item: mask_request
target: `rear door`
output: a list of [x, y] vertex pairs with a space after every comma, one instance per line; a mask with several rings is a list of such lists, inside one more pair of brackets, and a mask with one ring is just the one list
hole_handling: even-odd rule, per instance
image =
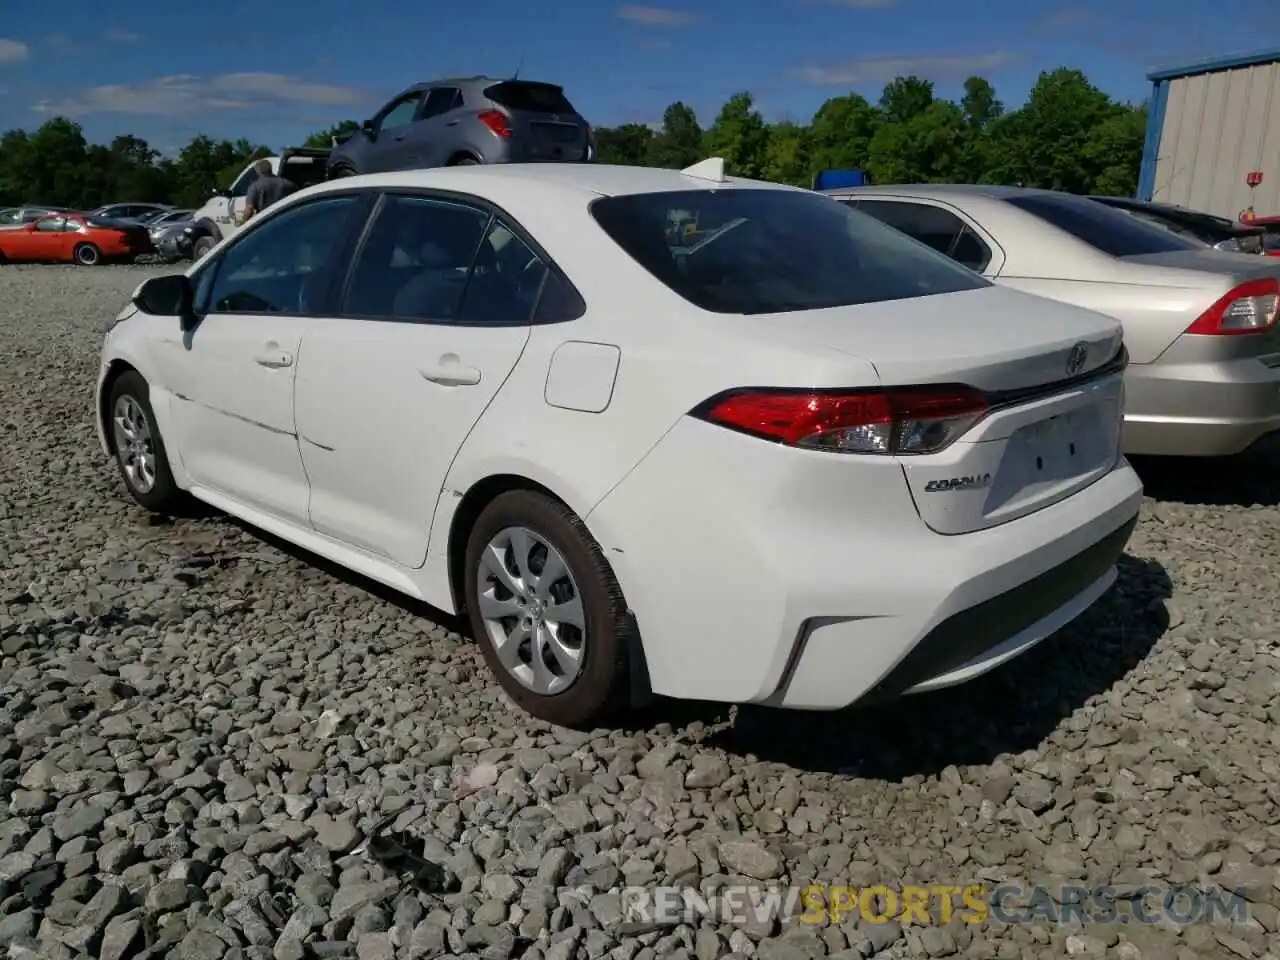
[[334, 316], [307, 328], [303, 338], [295, 399], [302, 456], [311, 487], [310, 520], [316, 531], [411, 569], [423, 566], [434, 509], [456, 452], [512, 371], [529, 338], [531, 319], [546, 267], [517, 236], [480, 204], [425, 195], [389, 194], [383, 198], [353, 263]]
[[855, 208], [908, 235], [980, 274], [991, 278], [998, 274], [1004, 258], [998, 245], [980, 226], [966, 218], [960, 211], [940, 203], [928, 201], [855, 196], [848, 199]]
[[504, 110], [510, 118], [513, 136], [521, 146], [527, 160], [559, 162], [575, 162], [588, 160], [589, 127], [557, 85], [529, 81], [509, 80], [485, 88], [485, 96]]
[[428, 92], [421, 109], [420, 119], [414, 123], [410, 137], [414, 145], [413, 161], [415, 166], [426, 167], [443, 166], [453, 153], [455, 139], [452, 135], [460, 122], [464, 96], [459, 88], [449, 86], [432, 88]]

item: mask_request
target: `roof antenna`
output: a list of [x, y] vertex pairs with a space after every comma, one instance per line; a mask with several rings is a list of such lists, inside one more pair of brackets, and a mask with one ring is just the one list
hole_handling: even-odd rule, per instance
[[523, 54], [521, 54], [519, 59], [515, 70], [511, 79], [514, 80], [518, 80], [520, 72], [523, 62]]

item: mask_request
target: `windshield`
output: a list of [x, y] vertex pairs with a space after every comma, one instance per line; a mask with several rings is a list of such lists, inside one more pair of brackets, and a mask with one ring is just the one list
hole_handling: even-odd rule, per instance
[[1035, 193], [1008, 197], [1007, 202], [1068, 233], [1098, 250], [1115, 257], [1133, 256], [1203, 249], [1203, 244], [1147, 222], [1125, 212], [1089, 199], [1066, 194]]
[[821, 195], [799, 191], [731, 188], [626, 195], [595, 200], [590, 212], [609, 237], [666, 286], [701, 309], [728, 314], [784, 313], [920, 297], [987, 287], [990, 283], [944, 256], [872, 218]]

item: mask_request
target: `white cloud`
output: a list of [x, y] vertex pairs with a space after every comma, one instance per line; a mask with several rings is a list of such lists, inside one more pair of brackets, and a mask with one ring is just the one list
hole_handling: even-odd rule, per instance
[[807, 66], [797, 71], [798, 78], [811, 84], [829, 86], [848, 86], [873, 82], [885, 82], [896, 77], [914, 75], [936, 80], [944, 80], [1000, 68], [1019, 59], [1017, 54], [1003, 51], [996, 51], [991, 53], [923, 56], [890, 56], [859, 59], [832, 66]]
[[682, 27], [693, 24], [696, 18], [688, 12], [653, 6], [637, 5], [622, 5], [615, 11], [618, 18], [647, 27]]
[[39, 112], [73, 117], [96, 113], [116, 113], [170, 116], [195, 113], [199, 111], [249, 109], [286, 103], [319, 106], [354, 106], [366, 102], [365, 91], [354, 87], [309, 82], [293, 76], [262, 72], [241, 72], [203, 77], [185, 74], [162, 77], [140, 84], [108, 85], [85, 88], [63, 99], [39, 101], [33, 108]]
[[0, 64], [18, 63], [26, 60], [29, 54], [29, 49], [25, 43], [10, 39], [0, 38]]
[[137, 33], [125, 29], [115, 28], [109, 28], [104, 33], [104, 39], [110, 42], [131, 43], [139, 41], [142, 37]]

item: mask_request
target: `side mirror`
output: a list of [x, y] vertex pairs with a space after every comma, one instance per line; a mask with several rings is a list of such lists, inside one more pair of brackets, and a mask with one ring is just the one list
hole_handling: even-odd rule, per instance
[[193, 290], [187, 277], [181, 274], [151, 277], [140, 284], [131, 298], [134, 305], [143, 313], [155, 316], [178, 316], [185, 331], [194, 325]]
[[373, 120], [368, 119], [363, 121], [360, 126], [360, 131], [371, 140], [376, 140], [377, 136], [377, 129]]

